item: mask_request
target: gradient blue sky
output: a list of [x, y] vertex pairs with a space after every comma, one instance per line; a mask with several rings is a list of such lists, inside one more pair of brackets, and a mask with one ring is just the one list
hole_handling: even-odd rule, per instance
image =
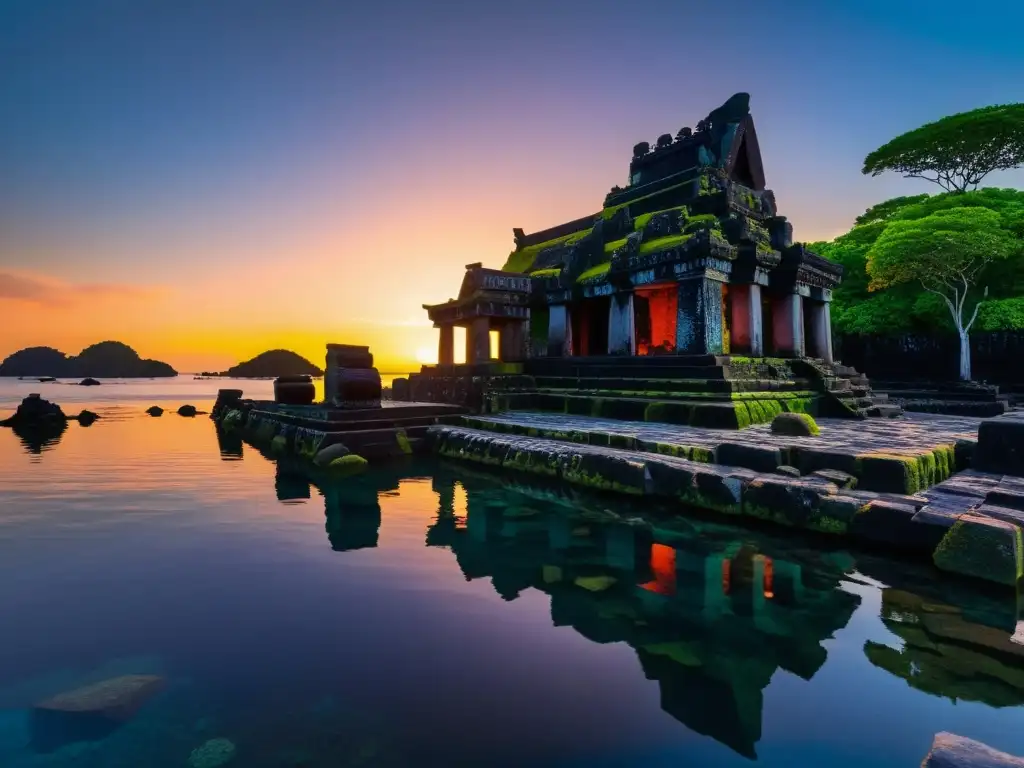
[[[861, 210], [888, 197], [930, 190], [926, 183], [859, 174], [864, 155], [897, 134], [944, 115], [989, 104], [1024, 101], [1024, 3], [1010, 0], [966, 4], [940, 1], [614, 2], [345, 2], [0, 0], [0, 339], [0, 357], [22, 346], [45, 343], [72, 353], [100, 338], [116, 338], [185, 369], [219, 366], [274, 345], [289, 346], [320, 360], [324, 341], [370, 342], [382, 361], [405, 364], [432, 351], [434, 336], [419, 305], [454, 295], [465, 263], [479, 260], [500, 267], [512, 246], [511, 227], [535, 230], [596, 211], [611, 185], [624, 183], [632, 144], [694, 123], [736, 91], [749, 91], [769, 183], [800, 240], [827, 238], [844, 231]], [[1024, 172], [992, 175], [986, 185], [1024, 187]]]

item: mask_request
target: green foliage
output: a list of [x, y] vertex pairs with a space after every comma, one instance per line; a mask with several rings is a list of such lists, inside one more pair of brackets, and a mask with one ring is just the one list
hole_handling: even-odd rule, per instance
[[974, 188], [992, 171], [1016, 168], [1024, 164], [1024, 104], [1008, 104], [982, 108], [946, 117], [898, 136], [866, 157], [862, 173], [876, 176], [886, 171], [894, 171], [910, 178], [921, 178], [937, 184], [947, 191], [966, 191]]
[[516, 273], [528, 273], [540, 252], [552, 246], [565, 245], [570, 245], [584, 238], [592, 232], [592, 228], [590, 228], [541, 243], [528, 246], [516, 251], [511, 252], [501, 271]]
[[1007, 257], [987, 265], [984, 276], [993, 299], [1010, 298], [1024, 293], [1024, 192], [1010, 189], [988, 188], [972, 192], [895, 198], [870, 208], [850, 231], [830, 242], [808, 244], [809, 249], [844, 266], [844, 279], [835, 292], [832, 307], [833, 328], [839, 333], [892, 334], [954, 328], [948, 307], [942, 298], [926, 291], [916, 279], [881, 290], [870, 291], [866, 257], [885, 231], [899, 222], [911, 222], [925, 219], [938, 213], [967, 208], [969, 218], [981, 208], [999, 215], [999, 227], [1017, 247]]
[[1024, 330], [1024, 297], [1013, 298], [987, 301], [983, 302], [980, 307], [975, 329], [979, 331], [997, 331]]
[[553, 267], [536, 270], [530, 273], [531, 276], [540, 278], [547, 277], [556, 277], [561, 273], [562, 269], [561, 267]]
[[720, 224], [717, 217], [713, 214], [702, 214], [690, 217], [685, 228], [685, 232], [691, 234], [697, 231], [705, 229], [720, 229]]

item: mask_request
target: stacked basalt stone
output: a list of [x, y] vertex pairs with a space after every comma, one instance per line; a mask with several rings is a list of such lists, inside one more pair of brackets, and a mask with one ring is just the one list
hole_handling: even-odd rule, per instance
[[325, 404], [342, 409], [351, 410], [381, 407], [382, 385], [380, 374], [373, 364], [373, 357], [367, 346], [328, 344], [327, 351], [325, 378]]

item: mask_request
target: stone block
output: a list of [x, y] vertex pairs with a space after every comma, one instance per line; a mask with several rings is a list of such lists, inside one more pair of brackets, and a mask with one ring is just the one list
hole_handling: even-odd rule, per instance
[[858, 474], [860, 487], [866, 490], [888, 493], [913, 494], [920, 489], [917, 460], [913, 457], [893, 454], [870, 453], [857, 456], [859, 470]]
[[876, 499], [869, 502], [857, 512], [849, 527], [850, 534], [855, 538], [865, 541], [884, 544], [904, 549], [928, 551], [920, 538], [916, 538], [921, 529], [913, 528], [913, 519], [917, 511], [913, 506], [883, 499]]
[[581, 485], [599, 490], [606, 490], [635, 495], [642, 495], [648, 491], [648, 474], [644, 462], [612, 454], [587, 453], [574, 455], [562, 471], [562, 477], [570, 483]]
[[932, 747], [922, 763], [920, 768], [1024, 768], [1024, 759], [995, 750], [981, 742], [941, 731], [934, 738]]
[[1001, 484], [987, 494], [985, 498], [985, 503], [1021, 511], [1024, 511], [1024, 488], [1003, 485]]
[[786, 465], [782, 465], [775, 468], [774, 473], [780, 475], [795, 478], [801, 477], [800, 470], [795, 467]]
[[673, 498], [685, 498], [696, 490], [694, 470], [681, 463], [652, 459], [647, 461], [647, 466], [652, 482], [653, 493], [662, 496]]
[[809, 527], [812, 520], [817, 519], [822, 499], [829, 494], [830, 487], [795, 479], [788, 479], [780, 477], [763, 476], [752, 480], [747, 487], [743, 499], [743, 515], [771, 521], [785, 526], [802, 528]]
[[722, 468], [698, 467], [694, 469], [694, 482], [692, 490], [684, 496], [684, 500], [696, 507], [737, 515], [741, 513], [744, 486], [747, 478], [741, 474], [729, 474], [722, 472]]
[[1005, 521], [1016, 525], [1024, 527], [1024, 511], [989, 503], [987, 502], [972, 510], [974, 514], [978, 514], [983, 516]]
[[798, 447], [795, 452], [796, 456], [795, 464], [803, 475], [809, 474], [822, 469], [836, 469], [855, 476], [858, 471], [858, 465], [856, 457], [850, 454], [814, 448]]
[[834, 469], [822, 469], [811, 473], [811, 477], [816, 477], [832, 483], [842, 489], [854, 489], [857, 485], [857, 479], [854, 475]]
[[719, 444], [715, 450], [715, 464], [747, 468], [759, 472], [770, 473], [783, 464], [782, 453], [780, 449], [776, 447], [727, 442]]
[[945, 535], [952, 526], [959, 518], [962, 512], [954, 512], [942, 507], [927, 505], [916, 512], [912, 518], [911, 535], [914, 540], [921, 540], [921, 550], [934, 552]]
[[1010, 586], [1015, 586], [1022, 575], [1022, 550], [1021, 527], [1008, 522], [968, 513], [961, 516], [950, 528], [934, 552], [933, 559], [936, 566], [942, 570]]

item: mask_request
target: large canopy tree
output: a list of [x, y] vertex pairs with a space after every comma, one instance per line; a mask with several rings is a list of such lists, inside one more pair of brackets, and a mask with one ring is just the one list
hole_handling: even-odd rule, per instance
[[864, 161], [863, 173], [875, 176], [887, 171], [895, 171], [907, 177], [924, 179], [937, 184], [947, 191], [965, 191], [974, 189], [991, 171], [1011, 169], [1024, 165], [1024, 104], [1009, 104], [982, 108], [949, 116], [902, 134], [869, 154]]
[[[960, 206], [937, 211], [921, 218], [890, 221], [867, 253], [867, 272], [871, 279], [869, 289], [873, 290], [916, 281], [928, 292], [940, 297], [947, 306], [960, 339], [960, 378], [966, 381], [971, 379], [969, 332], [977, 317], [981, 301], [978, 294], [979, 279], [987, 266], [994, 261], [1007, 258], [1019, 251], [1020, 242], [1004, 225], [1004, 218], [989, 208]], [[973, 298], [973, 310], [968, 302]]]

